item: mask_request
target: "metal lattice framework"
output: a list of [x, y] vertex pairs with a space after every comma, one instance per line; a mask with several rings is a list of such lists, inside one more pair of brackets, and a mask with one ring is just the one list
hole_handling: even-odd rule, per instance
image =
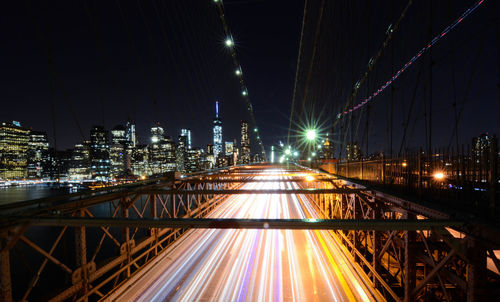
[[334, 194], [312, 195], [314, 203], [325, 219], [371, 219], [375, 221], [384, 220], [417, 220], [424, 222], [430, 219], [442, 219], [449, 221], [448, 225], [435, 226], [428, 228], [424, 227], [404, 230], [361, 230], [357, 229], [345, 230], [336, 230], [335, 233], [352, 253], [354, 259], [372, 279], [374, 285], [390, 300], [401, 301], [447, 301], [456, 300], [479, 301], [498, 294], [499, 275], [487, 269], [487, 260], [491, 261], [498, 272], [500, 268], [500, 262], [493, 251], [499, 248], [498, 230], [491, 229], [479, 223], [464, 223], [460, 225], [452, 225], [450, 214], [379, 192], [370, 190], [345, 180], [338, 179], [330, 181], [316, 181], [305, 186], [317, 189], [362, 189], [358, 192]]
[[[262, 170], [269, 167], [256, 166], [237, 168], [179, 178], [174, 176], [122, 187], [13, 204], [1, 208], [0, 241], [0, 273], [1, 296], [4, 301], [28, 300], [34, 297], [55, 301], [71, 299], [79, 301], [100, 300], [151, 262], [189, 228], [258, 228], [281, 229], [327, 229], [347, 247], [353, 258], [371, 278], [373, 285], [389, 300], [461, 300], [476, 301], [495, 293], [494, 286], [498, 285], [498, 275], [487, 269], [486, 262], [490, 261], [500, 272], [500, 262], [494, 252], [499, 247], [498, 232], [479, 223], [470, 223], [429, 207], [397, 198], [326, 174], [300, 168], [288, 167], [286, 179], [269, 177], [260, 178]], [[211, 210], [233, 194], [298, 194], [313, 203], [324, 219], [215, 219], [206, 217]], [[299, 189], [253, 190], [240, 189], [246, 182], [288, 181], [298, 183]], [[315, 176], [313, 181], [306, 181], [304, 174]], [[57, 284], [51, 284], [51, 280], [59, 280]], [[48, 292], [46, 286], [55, 289]]]
[[[1, 268], [1, 295], [4, 301], [11, 301], [13, 296], [17, 300], [29, 300], [42, 285], [41, 279], [61, 280], [60, 284], [51, 284], [58, 287], [58, 292], [50, 297], [50, 301], [63, 301], [72, 297], [79, 300], [98, 299], [121, 283], [147, 264], [186, 230], [178, 228], [150, 228], [125, 226], [111, 227], [102, 224], [95, 228], [88, 228], [84, 225], [73, 227], [63, 223], [56, 227], [38, 226], [29, 220], [37, 218], [61, 217], [95, 220], [102, 218], [112, 220], [120, 218], [129, 219], [148, 219], [159, 220], [171, 218], [202, 218], [228, 196], [215, 193], [222, 190], [234, 190], [243, 184], [236, 182], [218, 182], [217, 179], [224, 180], [227, 171], [222, 171], [216, 174], [210, 174], [183, 179], [163, 179], [129, 188], [102, 190], [95, 193], [37, 200], [2, 208], [1, 213], [11, 215], [2, 217], [0, 262]], [[20, 265], [23, 261], [15, 257], [22, 254], [31, 255], [26, 265], [34, 267], [29, 278], [16, 274], [17, 268], [10, 264]], [[74, 245], [68, 248], [68, 242], [74, 241]]]

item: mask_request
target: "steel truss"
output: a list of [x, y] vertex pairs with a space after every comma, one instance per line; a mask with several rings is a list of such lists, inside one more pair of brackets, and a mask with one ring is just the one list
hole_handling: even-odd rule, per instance
[[[309, 195], [317, 209], [325, 219], [372, 220], [376, 221], [385, 220], [421, 220], [421, 227], [417, 229], [367, 230], [356, 229], [332, 231], [350, 251], [354, 259], [372, 279], [373, 285], [383, 293], [387, 299], [399, 301], [483, 301], [499, 295], [499, 275], [487, 269], [487, 259], [494, 263], [496, 270], [500, 272], [500, 262], [493, 251], [499, 249], [500, 238], [497, 231], [478, 223], [465, 223], [461, 225], [452, 225], [449, 214], [423, 205], [403, 200], [399, 198], [367, 189], [345, 180], [337, 180], [302, 183], [303, 188], [324, 189], [364, 189], [359, 192], [334, 194]], [[448, 225], [435, 226], [426, 228], [424, 223], [433, 219], [445, 219], [449, 221]]]
[[[159, 221], [163, 219], [188, 218], [203, 218], [229, 195], [216, 194], [225, 190], [232, 191], [241, 186], [244, 182], [218, 182], [217, 178], [223, 179], [230, 171], [223, 171], [218, 174], [210, 174], [211, 181], [200, 181], [206, 175], [177, 179], [162, 179], [143, 184], [139, 188], [127, 186], [117, 189], [96, 191], [92, 193], [71, 195], [64, 198], [50, 198], [10, 205], [0, 208], [0, 242], [0, 296], [2, 301], [27, 300], [46, 295], [47, 280], [58, 280], [58, 284], [48, 284], [59, 289], [44, 300], [61, 301], [69, 299], [80, 301], [97, 300], [129, 278], [136, 272], [149, 263], [163, 250], [188, 229], [182, 228], [169, 228], [147, 227], [141, 224], [113, 226], [101, 224], [94, 228], [89, 228], [84, 225], [73, 226], [61, 224], [55, 227], [39, 226], [30, 219], [44, 219], [48, 217], [69, 218], [96, 221], [103, 218], [110, 219], [130, 219]], [[12, 266], [24, 264], [28, 270]], [[29, 255], [29, 259], [22, 259], [22, 254]]]
[[[50, 293], [46, 300], [59, 301], [71, 299], [79, 301], [98, 300], [127, 280], [156, 257], [189, 228], [244, 228], [329, 229], [348, 248], [354, 259], [370, 277], [374, 285], [389, 300], [401, 301], [460, 300], [476, 301], [497, 295], [494, 286], [498, 284], [498, 276], [485, 268], [488, 258], [500, 272], [500, 262], [493, 253], [499, 245], [498, 233], [479, 224], [472, 224], [421, 204], [413, 203], [320, 173], [314, 175], [314, 181], [306, 181], [300, 168], [289, 172], [286, 181], [298, 182], [300, 189], [272, 190], [238, 190], [244, 183], [252, 181], [273, 181], [277, 178], [259, 178], [261, 169], [248, 167], [196, 175], [181, 179], [175, 178], [155, 180], [135, 186], [98, 191], [64, 198], [52, 198], [0, 208], [0, 213], [10, 213], [9, 217], [3, 216], [0, 225], [0, 295], [4, 301], [28, 300], [39, 295], [49, 279], [59, 280], [57, 292]], [[288, 220], [260, 219], [207, 219], [206, 215], [232, 194], [299, 194], [311, 200], [324, 219]], [[27, 265], [32, 267], [30, 277], [22, 276], [26, 271], [13, 266], [23, 262], [20, 258], [22, 254], [28, 255]]]

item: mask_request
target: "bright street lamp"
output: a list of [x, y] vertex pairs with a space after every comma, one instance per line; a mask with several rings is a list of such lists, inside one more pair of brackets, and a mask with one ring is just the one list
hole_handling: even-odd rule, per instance
[[315, 140], [317, 136], [316, 130], [314, 129], [310, 129], [306, 131], [306, 138], [311, 141]]

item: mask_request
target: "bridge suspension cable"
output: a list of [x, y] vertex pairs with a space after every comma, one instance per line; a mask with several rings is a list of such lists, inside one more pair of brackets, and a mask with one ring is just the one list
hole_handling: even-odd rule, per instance
[[230, 49], [235, 69], [235, 73], [239, 78], [241, 89], [242, 96], [246, 102], [247, 108], [249, 112], [251, 121], [254, 127], [254, 133], [256, 137], [257, 142], [261, 149], [261, 153], [266, 161], [266, 156], [265, 149], [262, 142], [254, 115], [252, 103], [251, 103], [246, 85], [245, 84], [242, 72], [241, 64], [239, 62], [233, 38], [225, 17], [222, 0], [214, 0], [219, 12], [219, 16], [223, 25], [224, 30], [226, 38], [225, 45]]
[[376, 91], [355, 106], [354, 106], [349, 109], [347, 107], [350, 103], [350, 99], [347, 103], [345, 111], [337, 113], [337, 120], [344, 116], [353, 112], [363, 107], [364, 106], [382, 92], [388, 87], [403, 73], [407, 70], [409, 66], [417, 60], [435, 44], [460, 23], [482, 4], [485, 0], [479, 0], [472, 6], [466, 10], [463, 14], [436, 36], [425, 46], [404, 65], [401, 69], [397, 71], [395, 75], [391, 78], [383, 85]]

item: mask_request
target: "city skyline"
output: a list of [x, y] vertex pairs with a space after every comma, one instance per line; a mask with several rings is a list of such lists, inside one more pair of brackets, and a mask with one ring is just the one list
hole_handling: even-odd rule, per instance
[[[150, 136], [141, 139], [136, 136], [137, 126], [129, 121], [115, 126], [109, 129], [99, 125], [92, 126], [89, 130], [89, 138], [76, 143], [72, 148], [57, 149], [51, 143], [46, 131], [35, 130], [26, 128], [18, 121], [4, 122], [0, 125], [0, 179], [66, 179], [79, 180], [92, 179], [100, 181], [122, 178], [154, 176], [173, 171], [184, 173], [195, 172], [219, 167], [250, 163], [250, 140], [248, 136], [248, 124], [241, 121], [241, 145], [236, 142], [236, 138], [224, 143], [222, 119], [219, 114], [219, 99], [215, 103], [215, 114], [213, 136], [213, 144], [198, 146], [194, 138], [194, 145], [190, 128], [180, 128], [177, 136], [172, 133], [167, 133], [159, 122], [150, 128]], [[242, 158], [237, 158], [241, 152]]]

